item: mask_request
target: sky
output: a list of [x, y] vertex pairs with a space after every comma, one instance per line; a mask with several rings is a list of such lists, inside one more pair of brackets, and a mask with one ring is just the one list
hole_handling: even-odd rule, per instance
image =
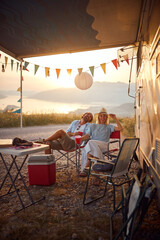
[[[67, 88], [75, 87], [74, 79], [78, 73], [78, 68], [83, 68], [83, 72], [87, 72], [91, 74], [89, 67], [94, 65], [93, 85], [95, 81], [104, 82], [119, 82], [117, 81], [128, 83], [129, 79], [131, 62], [129, 60], [129, 66], [126, 61], [122, 62], [117, 70], [111, 61], [117, 58], [117, 50], [120, 48], [114, 48], [110, 49], [106, 49], [75, 53], [64, 54], [48, 56], [41, 57], [27, 58], [23, 60], [29, 62], [27, 69], [30, 71], [23, 71], [23, 91], [35, 91], [37, 92], [49, 90], [62, 87]], [[1, 56], [0, 61], [1, 65], [5, 63], [5, 56], [9, 57], [7, 65], [5, 72], [0, 71], [0, 90], [13, 90], [17, 89], [20, 85], [20, 73], [17, 69], [17, 60], [12, 58], [6, 54], [0, 51]], [[45, 67], [50, 67], [50, 77], [45, 77]], [[105, 75], [100, 65], [101, 63], [106, 63], [106, 73]], [[36, 64], [40, 66], [36, 74], [34, 74], [34, 65]], [[56, 68], [60, 68], [61, 70], [58, 80], [56, 73]], [[15, 60], [14, 61], [13, 70], [11, 70], [11, 59]], [[66, 69], [72, 69], [70, 78]], [[135, 79], [135, 73], [132, 77], [132, 81], [136, 80]]]

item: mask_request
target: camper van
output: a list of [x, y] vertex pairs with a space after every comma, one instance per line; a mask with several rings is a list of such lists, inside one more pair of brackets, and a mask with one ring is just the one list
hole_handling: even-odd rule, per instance
[[[135, 125], [136, 136], [140, 138], [140, 160], [142, 165], [147, 167], [153, 177], [158, 189], [160, 188], [160, 25], [154, 23], [155, 19], [154, 16], [150, 19], [148, 31], [149, 42], [140, 42], [137, 53], [137, 70], [136, 93], [135, 109], [136, 111], [136, 127]], [[160, 20], [160, 15], [157, 15], [157, 20]]]
[[[153, 178], [158, 190], [160, 197], [160, 1], [146, 1], [141, 19], [141, 24], [139, 32], [139, 41], [131, 45], [118, 50], [118, 56], [119, 62], [123, 61], [126, 54], [130, 56], [131, 62], [131, 72], [132, 70], [132, 61], [136, 59], [137, 66], [136, 71], [136, 88], [134, 99], [135, 97], [135, 135], [140, 138], [140, 146], [138, 155], [141, 165], [145, 171], [148, 171]], [[131, 80], [129, 79], [129, 85]]]

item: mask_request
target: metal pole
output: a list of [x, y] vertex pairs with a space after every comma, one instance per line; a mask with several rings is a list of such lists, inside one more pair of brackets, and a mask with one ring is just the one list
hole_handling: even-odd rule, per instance
[[23, 66], [22, 65], [23, 59], [21, 59], [20, 64], [20, 100], [21, 98], [20, 104], [21, 108], [20, 106], [21, 111], [20, 115], [21, 113], [20, 118], [20, 127], [22, 128], [23, 127], [22, 124], [22, 78], [23, 80], [22, 72]]

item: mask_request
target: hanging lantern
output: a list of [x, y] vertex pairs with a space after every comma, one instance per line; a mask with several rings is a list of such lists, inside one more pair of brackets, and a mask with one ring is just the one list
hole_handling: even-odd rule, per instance
[[82, 90], [85, 90], [91, 87], [93, 82], [93, 78], [92, 77], [89, 73], [85, 72], [81, 72], [83, 73], [78, 74], [80, 73], [77, 74], [74, 81], [75, 81], [75, 83], [76, 87]]

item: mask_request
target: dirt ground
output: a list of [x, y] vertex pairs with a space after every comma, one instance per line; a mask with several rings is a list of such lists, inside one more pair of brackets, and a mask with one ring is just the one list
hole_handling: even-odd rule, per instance
[[[28, 178], [28, 167], [26, 162], [23, 168], [22, 173], [32, 195], [34, 200], [37, 200], [45, 196], [44, 200], [17, 213], [14, 212], [20, 208], [20, 203], [15, 193], [10, 194], [0, 199], [0, 240], [19, 240], [23, 239], [38, 240], [44, 239], [65, 240], [69, 239], [88, 240], [102, 240], [109, 239], [109, 227], [110, 229], [109, 216], [111, 215], [113, 207], [113, 201], [111, 188], [109, 186], [105, 197], [88, 205], [83, 205], [83, 200], [84, 190], [86, 182], [86, 178], [80, 178], [75, 169], [75, 166], [70, 164], [69, 168], [64, 168], [57, 170], [56, 177], [56, 183], [49, 186], [41, 186], [29, 185]], [[139, 229], [133, 239], [140, 240], [155, 239], [160, 239], [160, 213], [158, 212], [157, 199], [155, 198], [152, 202], [140, 228]], [[20, 178], [18, 178], [16, 183], [19, 189], [20, 196], [23, 196], [23, 200], [25, 204], [29, 204], [29, 200], [22, 185]], [[90, 187], [94, 196], [100, 193], [103, 187], [103, 183], [98, 187], [91, 184]], [[115, 228], [115, 232], [119, 229], [122, 218], [120, 213], [118, 213], [114, 224]], [[10, 184], [10, 180], [8, 178], [4, 186], [1, 190], [1, 195], [5, 193]], [[132, 164], [131, 175], [135, 174], [139, 166], [136, 161]], [[4, 169], [1, 163], [0, 172], [0, 182], [1, 184], [4, 174]], [[121, 188], [117, 192], [117, 200], [121, 198]], [[60, 167], [63, 163], [57, 162], [56, 167]], [[20, 157], [18, 161], [23, 161]]]

